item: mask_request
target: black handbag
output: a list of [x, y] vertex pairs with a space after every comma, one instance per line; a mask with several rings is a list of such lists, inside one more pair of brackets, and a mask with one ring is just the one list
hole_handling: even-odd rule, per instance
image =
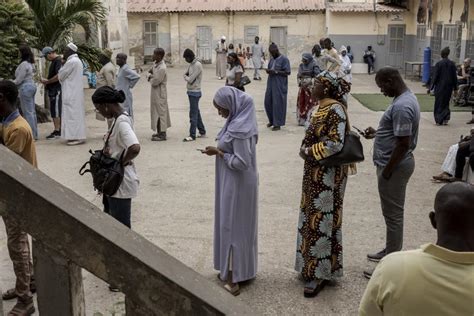
[[323, 166], [330, 167], [345, 165], [347, 165], [364, 161], [363, 145], [360, 140], [360, 136], [356, 133], [350, 130], [349, 119], [347, 112], [344, 105], [340, 104], [343, 108], [346, 115], [346, 133], [342, 150], [336, 154], [330, 156], [326, 158], [319, 161], [319, 164]]
[[250, 78], [246, 75], [242, 75], [241, 79], [240, 80], [239, 87], [243, 87], [251, 83], [251, 82]]
[[[107, 196], [113, 196], [118, 190], [123, 180], [124, 174], [124, 168], [122, 164], [122, 161], [125, 149], [118, 160], [108, 156], [104, 153], [104, 149], [107, 148], [111, 134], [115, 125], [116, 119], [109, 133], [105, 143], [103, 149], [94, 151], [88, 150], [91, 155], [90, 159], [80, 168], [79, 173], [82, 176], [87, 173], [91, 173], [93, 181], [93, 186], [96, 191]], [[85, 168], [89, 165], [89, 169]]]

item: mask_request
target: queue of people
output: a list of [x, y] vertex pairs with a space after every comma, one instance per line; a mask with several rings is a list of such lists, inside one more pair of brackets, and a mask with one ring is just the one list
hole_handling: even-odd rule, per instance
[[[421, 281], [426, 286], [436, 284], [444, 289], [455, 286], [458, 291], [440, 308], [449, 313], [472, 312], [468, 306], [472, 285], [459, 285], [460, 278], [474, 269], [474, 246], [471, 242], [474, 220], [470, 199], [474, 196], [472, 187], [466, 184], [453, 184], [441, 189], [436, 199], [435, 211], [429, 216], [438, 233], [438, 243], [414, 252], [402, 252], [406, 188], [415, 168], [414, 152], [417, 146], [420, 115], [418, 100], [405, 84], [398, 70], [385, 66], [376, 73], [375, 81], [383, 94], [394, 99], [382, 116], [377, 129], [369, 127], [359, 134], [367, 139], [374, 139], [373, 161], [375, 166], [382, 213], [386, 227], [386, 239], [383, 249], [367, 255], [367, 260], [380, 262], [375, 271], [364, 271], [364, 275], [371, 280], [360, 306], [360, 315], [396, 314], [401, 303], [405, 311], [427, 310], [435, 299], [415, 300], [419, 292], [404, 293], [403, 289], [413, 289], [413, 280], [398, 281], [395, 290], [401, 295], [395, 295], [385, 280], [392, 280], [408, 267], [416, 280], [416, 268], [422, 261], [429, 267], [430, 277]], [[302, 293], [305, 297], [315, 297], [332, 281], [343, 275], [342, 223], [344, 195], [348, 177], [358, 170], [353, 163], [329, 166], [320, 163], [340, 153], [344, 148], [350, 128], [346, 97], [351, 88], [349, 48], [341, 47], [339, 55], [330, 39], [326, 38], [313, 48], [313, 54], [303, 54], [298, 76], [300, 90], [298, 96], [298, 124], [307, 123], [299, 154], [304, 161], [301, 201], [296, 234], [295, 269], [303, 278]], [[216, 49], [219, 64], [226, 58], [225, 76], [220, 65], [217, 70], [218, 77], [226, 79], [226, 84], [217, 90], [213, 99], [215, 109], [226, 121], [216, 139], [217, 145], [204, 148], [202, 154], [215, 157], [216, 169], [215, 189], [214, 266], [225, 289], [233, 295], [239, 295], [241, 283], [255, 278], [258, 270], [258, 166], [257, 162], [258, 128], [254, 101], [241, 84], [245, 70], [237, 53], [229, 53], [224, 36]], [[140, 152], [140, 144], [133, 128], [132, 89], [140, 77], [126, 65], [127, 55], [119, 54], [116, 60], [121, 69], [113, 82], [101, 85], [101, 80], [105, 79], [110, 58], [103, 58], [103, 72], [99, 78], [100, 85], [91, 98], [97, 111], [111, 123], [104, 138], [104, 154], [120, 161], [124, 169], [124, 178], [116, 193], [104, 197], [104, 211], [131, 229], [132, 200], [138, 195], [139, 181], [134, 161]], [[61, 85], [62, 116], [60, 131], [55, 121], [53, 128], [73, 146], [85, 141], [85, 116], [82, 86], [82, 64], [77, 55], [77, 46], [70, 42], [64, 54], [66, 64], [54, 67], [43, 84], [48, 85], [57, 82]], [[27, 89], [21, 90], [29, 81], [25, 79], [16, 83], [0, 81], [0, 116], [4, 118], [0, 138], [5, 145], [36, 167], [34, 128], [14, 110], [18, 93], [28, 100], [32, 93]], [[289, 59], [280, 53], [278, 46], [272, 42], [269, 48], [268, 78], [264, 102], [269, 128], [277, 132], [286, 123], [288, 81], [291, 70]], [[17, 285], [13, 292], [19, 301], [13, 310], [30, 315], [34, 310], [30, 286], [33, 271], [30, 258], [28, 240], [7, 217], [5, 221], [11, 258], [14, 263]], [[165, 53], [162, 48], [156, 48], [153, 57], [154, 63], [149, 73], [152, 140], [167, 141], [166, 129], [171, 126], [167, 98], [167, 69], [163, 60]], [[190, 48], [182, 56], [189, 65], [183, 76], [189, 101], [190, 131], [184, 142], [194, 141], [198, 137], [206, 137], [206, 131], [199, 108], [203, 72], [201, 63]], [[19, 71], [27, 79], [33, 67], [25, 49], [25, 58]], [[452, 272], [447, 284], [439, 284], [440, 275], [435, 275], [435, 269], [440, 269], [447, 275]], [[52, 62], [58, 58], [53, 49], [45, 47], [42, 54]], [[19, 140], [11, 137], [18, 137], [25, 146], [16, 149]], [[58, 111], [58, 98], [50, 104]], [[461, 198], [446, 199], [448, 193]], [[446, 215], [454, 207], [454, 216]]]

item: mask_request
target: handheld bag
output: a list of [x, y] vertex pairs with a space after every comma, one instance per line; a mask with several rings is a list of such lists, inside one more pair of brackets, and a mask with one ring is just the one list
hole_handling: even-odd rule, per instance
[[[93, 181], [93, 186], [95, 190], [107, 196], [113, 196], [118, 190], [123, 180], [124, 174], [124, 168], [122, 165], [122, 161], [125, 151], [123, 151], [119, 159], [119, 160], [109, 157], [104, 154], [104, 150], [108, 145], [109, 139], [115, 125], [116, 119], [109, 133], [103, 149], [94, 151], [90, 150], [89, 151], [91, 155], [90, 159], [83, 165], [78, 173], [82, 176], [87, 173], [91, 173]], [[85, 168], [89, 165], [89, 169]]]
[[240, 82], [239, 87], [243, 87], [251, 83], [251, 82], [250, 78], [246, 75], [243, 75], [241, 78]]
[[342, 108], [343, 108], [346, 115], [346, 133], [342, 150], [336, 154], [333, 155], [319, 161], [319, 164], [328, 167], [338, 166], [361, 162], [364, 160], [363, 146], [360, 140], [360, 136], [356, 133], [350, 130], [349, 119], [345, 106], [341, 104]]

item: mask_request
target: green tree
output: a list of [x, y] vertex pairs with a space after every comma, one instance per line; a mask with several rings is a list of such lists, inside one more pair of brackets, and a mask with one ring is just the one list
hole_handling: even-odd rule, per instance
[[32, 34], [35, 38], [32, 46], [40, 50], [46, 46], [50, 46], [61, 51], [71, 39], [78, 26], [82, 27], [85, 33], [86, 43], [79, 44], [79, 57], [87, 61], [92, 70], [97, 70], [101, 67], [98, 60], [101, 51], [97, 48], [93, 47], [99, 25], [106, 21], [107, 14], [107, 10], [100, 0], [25, 0], [33, 16], [34, 28]]
[[14, 77], [14, 71], [19, 62], [19, 57], [18, 48], [21, 43], [32, 43], [35, 39], [32, 35], [34, 28], [33, 18], [31, 13], [24, 5], [11, 0], [0, 0], [0, 78], [10, 79]]

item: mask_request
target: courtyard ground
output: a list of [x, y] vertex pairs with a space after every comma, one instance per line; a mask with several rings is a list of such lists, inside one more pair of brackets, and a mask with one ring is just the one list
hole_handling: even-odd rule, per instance
[[[247, 90], [255, 99], [260, 132], [258, 148], [258, 164], [260, 177], [259, 222], [259, 266], [257, 279], [242, 289], [242, 293], [238, 298], [253, 308], [256, 315], [355, 315], [367, 281], [361, 274], [365, 268], [373, 266], [366, 261], [366, 253], [383, 249], [385, 233], [377, 192], [375, 170], [371, 161], [372, 141], [363, 140], [366, 160], [358, 166], [358, 174], [349, 178], [344, 203], [343, 234], [344, 254], [344, 277], [312, 299], [304, 299], [302, 284], [293, 268], [295, 256], [296, 236], [303, 167], [303, 162], [298, 156], [299, 146], [304, 134], [304, 129], [296, 125], [295, 108], [297, 92], [295, 70], [290, 78], [287, 126], [277, 133], [264, 127], [267, 122], [263, 105], [266, 80], [251, 83]], [[214, 159], [200, 154], [196, 149], [214, 144], [214, 137], [224, 123], [212, 105], [213, 93], [225, 82], [215, 79], [213, 66], [205, 67], [201, 111], [210, 137], [189, 143], [182, 143], [188, 128], [188, 105], [183, 78], [184, 68], [168, 68], [168, 94], [172, 125], [168, 132], [168, 142], [150, 142], [149, 87], [144, 75], [134, 91], [135, 127], [142, 146], [142, 151], [136, 162], [141, 181], [141, 191], [133, 203], [132, 218], [133, 229], [213, 282], [217, 282], [212, 260], [214, 181]], [[438, 173], [448, 147], [459, 140], [459, 135], [469, 133], [469, 127], [465, 124], [471, 113], [453, 113], [449, 126], [435, 127], [431, 113], [422, 113], [420, 134], [416, 153], [416, 171], [409, 184], [406, 203], [404, 249], [413, 249], [422, 244], [435, 241], [435, 232], [429, 224], [428, 213], [432, 210], [435, 193], [442, 185], [430, 183], [431, 176]], [[105, 123], [96, 120], [90, 101], [91, 90], [86, 90], [87, 104], [88, 141], [86, 145], [68, 148], [61, 140], [51, 141], [43, 140], [51, 131], [51, 123], [40, 125], [41, 140], [37, 142], [39, 168], [51, 177], [100, 207], [101, 199], [93, 192], [90, 177], [78, 176], [78, 169], [88, 158], [88, 150], [102, 147], [102, 137], [106, 129]], [[111, 315], [123, 311], [123, 295], [109, 292], [106, 284], [84, 271], [87, 315]], [[368, 110], [350, 96], [349, 109], [351, 124], [363, 129], [370, 125], [376, 127], [382, 113]], [[0, 222], [0, 288], [4, 291], [14, 284], [14, 277], [7, 251], [3, 222]], [[353, 93], [378, 93], [373, 76], [354, 75]], [[423, 94], [425, 90], [418, 82], [408, 82], [414, 92]], [[12, 308], [13, 302], [6, 302], [4, 309]]]

